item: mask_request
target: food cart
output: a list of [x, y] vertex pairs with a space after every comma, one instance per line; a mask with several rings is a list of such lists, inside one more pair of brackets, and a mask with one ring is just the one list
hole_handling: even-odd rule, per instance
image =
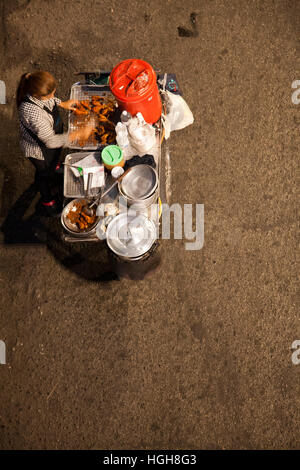
[[[124, 174], [123, 182], [127, 181], [127, 187], [133, 181], [140, 181], [151, 176], [157, 179], [152, 195], [147, 194], [150, 204], [128, 204], [130, 197], [122, 192], [122, 182], [112, 185], [115, 181], [110, 172], [106, 168], [104, 174], [104, 183], [99, 187], [90, 185], [87, 192], [87, 182], [83, 175], [76, 174], [78, 162], [83, 163], [91, 160], [93, 166], [103, 167], [101, 156], [103, 149], [113, 142], [97, 142], [93, 136], [85, 142], [73, 142], [64, 163], [64, 208], [62, 212], [61, 219], [63, 229], [62, 237], [65, 242], [72, 243], [92, 242], [99, 243], [105, 239], [111, 251], [117, 256], [130, 261], [137, 261], [153, 252], [157, 244], [161, 211], [161, 203], [165, 198], [165, 172], [162, 149], [164, 130], [160, 116], [153, 125], [155, 132], [155, 143], [147, 153], [147, 157], [151, 157], [154, 163], [152, 167], [146, 164], [133, 165]], [[112, 118], [115, 124], [120, 120], [121, 108], [111, 90], [112, 84], [108, 82], [112, 72], [91, 73], [83, 72], [84, 80], [72, 84], [70, 98], [85, 103], [92, 103], [95, 96], [100, 97], [101, 102], [109, 101], [114, 103], [115, 107], [114, 114]], [[89, 204], [93, 201], [96, 217], [93, 223], [86, 230], [81, 230], [68, 219], [70, 211], [74, 211], [76, 204]], [[69, 132], [78, 128], [78, 121], [75, 114], [70, 110], [69, 117]], [[147, 114], [147, 102], [152, 104], [155, 99], [154, 93], [149, 92], [146, 100], [138, 106]], [[129, 177], [126, 173], [130, 173], [134, 168], [138, 178]], [[131, 164], [129, 159], [124, 166]], [[141, 75], [140, 70], [133, 72]], [[121, 226], [127, 223], [126, 229]], [[123, 230], [123, 234], [120, 242], [120, 235]], [[123, 85], [118, 87], [122, 89]]]

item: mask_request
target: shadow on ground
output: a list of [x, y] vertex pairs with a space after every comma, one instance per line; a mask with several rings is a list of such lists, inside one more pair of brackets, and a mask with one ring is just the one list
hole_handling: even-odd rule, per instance
[[97, 242], [85, 242], [67, 243], [62, 238], [62, 229], [60, 218], [49, 218], [43, 213], [43, 209], [38, 199], [34, 210], [29, 216], [25, 216], [38, 196], [36, 185], [33, 183], [27, 188], [10, 209], [1, 227], [4, 237], [3, 241], [7, 246], [16, 244], [26, 246], [34, 244], [41, 244], [46, 245], [56, 259], [65, 267], [86, 280], [97, 282], [105, 282], [118, 280], [122, 277], [127, 277], [136, 280], [141, 280], [160, 265], [160, 253], [156, 246], [147, 258], [139, 261], [131, 262], [122, 261], [113, 255], [108, 248], [105, 241]]

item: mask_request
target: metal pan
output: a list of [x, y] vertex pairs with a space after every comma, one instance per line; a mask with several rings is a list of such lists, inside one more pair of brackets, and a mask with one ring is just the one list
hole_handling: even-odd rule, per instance
[[96, 217], [96, 219], [95, 223], [91, 225], [88, 229], [82, 230], [79, 229], [76, 224], [74, 224], [69, 220], [67, 216], [68, 214], [72, 209], [76, 203], [87, 203], [91, 202], [90, 200], [86, 199], [74, 199], [65, 206], [61, 214], [61, 222], [66, 231], [75, 236], [80, 238], [81, 237], [85, 237], [89, 234], [91, 234], [96, 228], [99, 222], [101, 217]]
[[155, 169], [149, 165], [141, 164], [131, 167], [131, 171], [126, 174], [119, 183], [119, 191], [132, 200], [139, 201], [148, 198], [156, 189], [158, 185], [158, 175]]

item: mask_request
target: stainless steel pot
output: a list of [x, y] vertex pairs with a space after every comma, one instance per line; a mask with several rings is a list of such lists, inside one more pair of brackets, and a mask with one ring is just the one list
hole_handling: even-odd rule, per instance
[[125, 196], [131, 200], [138, 201], [148, 199], [158, 187], [158, 175], [155, 169], [149, 165], [141, 164], [133, 167], [130, 170], [118, 183], [119, 191]]
[[157, 231], [154, 222], [143, 214], [136, 215], [130, 215], [127, 213], [122, 213], [115, 217], [108, 225], [106, 233], [106, 240], [109, 247], [115, 254], [125, 259], [138, 259], [150, 250], [157, 238]]
[[130, 206], [134, 205], [134, 208], [138, 210], [142, 210], [149, 207], [151, 204], [155, 203], [158, 198], [159, 194], [158, 187], [148, 198], [144, 199], [133, 199], [127, 196], [123, 192], [121, 188], [119, 188], [119, 191], [121, 195], [127, 202], [128, 206]]

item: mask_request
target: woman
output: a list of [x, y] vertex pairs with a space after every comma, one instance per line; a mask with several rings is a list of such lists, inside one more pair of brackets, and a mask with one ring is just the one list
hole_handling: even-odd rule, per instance
[[60, 212], [58, 205], [51, 193], [50, 181], [53, 176], [58, 163], [59, 157], [62, 147], [67, 146], [69, 142], [78, 139], [87, 139], [92, 132], [92, 126], [86, 126], [79, 130], [69, 133], [63, 133], [63, 124], [60, 117], [59, 108], [70, 110], [76, 104], [76, 100], [70, 100], [63, 102], [59, 99], [55, 97], [56, 85], [55, 78], [49, 73], [45, 71], [34, 71], [36, 72], [23, 74], [20, 80], [17, 91], [17, 104], [19, 115], [21, 140], [20, 138], [20, 144], [24, 154], [31, 162], [35, 167], [36, 173], [35, 179], [41, 194], [41, 202], [49, 216], [57, 216]]

